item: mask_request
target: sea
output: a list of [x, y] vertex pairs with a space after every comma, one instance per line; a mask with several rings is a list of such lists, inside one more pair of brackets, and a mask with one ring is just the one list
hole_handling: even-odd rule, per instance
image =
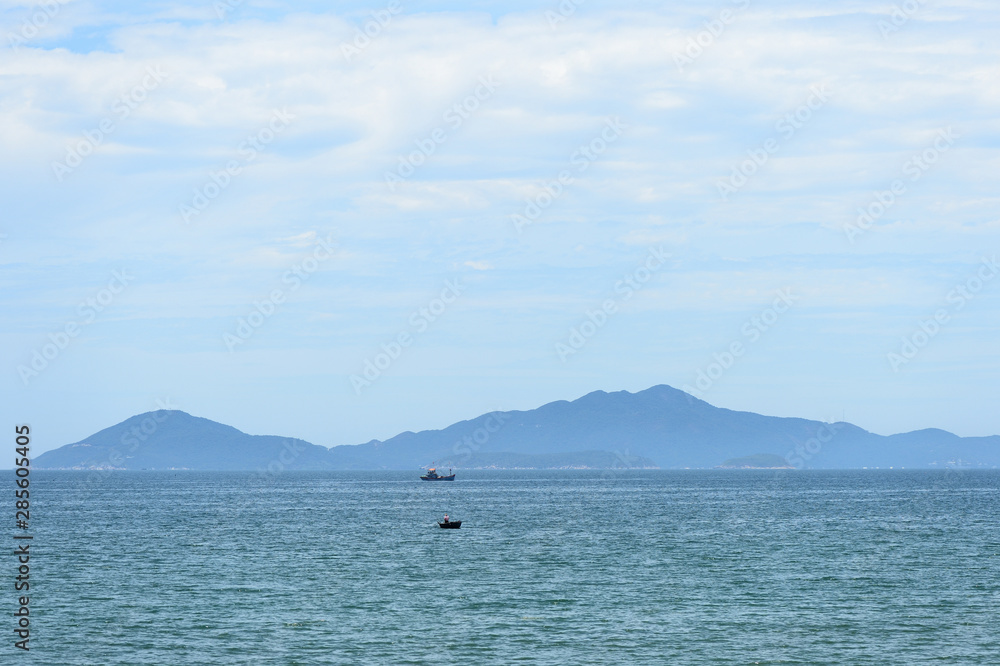
[[[1000, 472], [957, 469], [931, 471], [662, 470], [459, 470], [456, 482], [421, 482], [418, 471], [233, 473], [179, 471], [31, 472], [30, 648], [15, 649], [15, 557], [0, 558], [3, 612], [0, 664], [472, 664], [1000, 664]], [[444, 513], [464, 522], [458, 531], [438, 528]], [[12, 522], [15, 508], [9, 496], [0, 504]], [[8, 551], [20, 530], [8, 529]]]

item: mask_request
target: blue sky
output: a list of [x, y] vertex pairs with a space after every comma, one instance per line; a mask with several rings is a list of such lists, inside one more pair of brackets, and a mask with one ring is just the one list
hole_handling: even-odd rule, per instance
[[34, 425], [37, 454], [164, 404], [259, 434], [292, 435], [329, 447], [441, 426], [496, 409], [525, 409], [599, 390], [639, 390], [661, 383], [685, 387], [715, 405], [775, 415], [849, 421], [883, 435], [936, 426], [964, 435], [998, 434], [1000, 283], [997, 274], [1000, 75], [997, 8], [989, 2], [831, 3], [782, 2], [654, 3], [362, 3], [276, 2], [180, 3], [0, 2], [0, 123], [3, 392], [7, 421]]

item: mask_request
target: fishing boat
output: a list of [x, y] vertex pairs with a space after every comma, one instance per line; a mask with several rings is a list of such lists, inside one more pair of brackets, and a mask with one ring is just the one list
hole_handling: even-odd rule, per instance
[[451, 469], [449, 469], [449, 475], [440, 475], [436, 473], [436, 468], [430, 468], [426, 474], [421, 476], [420, 479], [426, 481], [453, 481], [455, 478], [455, 474], [451, 473]]
[[456, 521], [448, 520], [442, 522], [438, 522], [439, 528], [450, 529], [460, 529], [462, 522], [461, 520]]

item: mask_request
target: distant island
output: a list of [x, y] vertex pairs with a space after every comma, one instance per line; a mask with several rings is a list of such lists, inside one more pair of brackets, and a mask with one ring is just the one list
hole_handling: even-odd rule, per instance
[[461, 457], [447, 458], [430, 463], [429, 467], [446, 468], [489, 469], [660, 469], [651, 459], [637, 456], [628, 456], [605, 451], [583, 451], [573, 453], [539, 454], [501, 453], [481, 453], [473, 458], [466, 460]]
[[939, 469], [960, 465], [963, 469], [1000, 467], [1000, 436], [962, 438], [942, 430], [930, 429], [889, 436], [877, 435], [845, 422], [830, 423], [796, 418], [781, 418], [719, 408], [673, 387], [659, 385], [637, 393], [595, 391], [573, 401], [556, 401], [528, 411], [492, 412], [436, 430], [405, 432], [386, 440], [327, 448], [297, 438], [250, 435], [223, 424], [175, 410], [139, 414], [81, 440], [42, 454], [31, 462], [35, 468], [90, 470], [243, 470], [247, 471], [420, 469], [430, 467], [464, 469], [659, 469], [770, 468], [824, 469], [901, 467]]
[[730, 459], [717, 466], [717, 469], [796, 469], [786, 458], [772, 454], [754, 454], [752, 455]]

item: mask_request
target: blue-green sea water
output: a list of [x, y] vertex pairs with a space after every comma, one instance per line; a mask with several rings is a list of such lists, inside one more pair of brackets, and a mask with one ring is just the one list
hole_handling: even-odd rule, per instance
[[[150, 472], [87, 473], [34, 471], [32, 475], [31, 650], [26, 656], [13, 648], [14, 558], [0, 559], [4, 579], [1, 663], [57, 664], [999, 664], [1000, 655], [1000, 473], [970, 471], [677, 471], [460, 471], [455, 483], [421, 483], [416, 472], [244, 473]], [[460, 530], [441, 530], [435, 523], [446, 513], [465, 522]], [[13, 521], [10, 498], [1, 505]]]

